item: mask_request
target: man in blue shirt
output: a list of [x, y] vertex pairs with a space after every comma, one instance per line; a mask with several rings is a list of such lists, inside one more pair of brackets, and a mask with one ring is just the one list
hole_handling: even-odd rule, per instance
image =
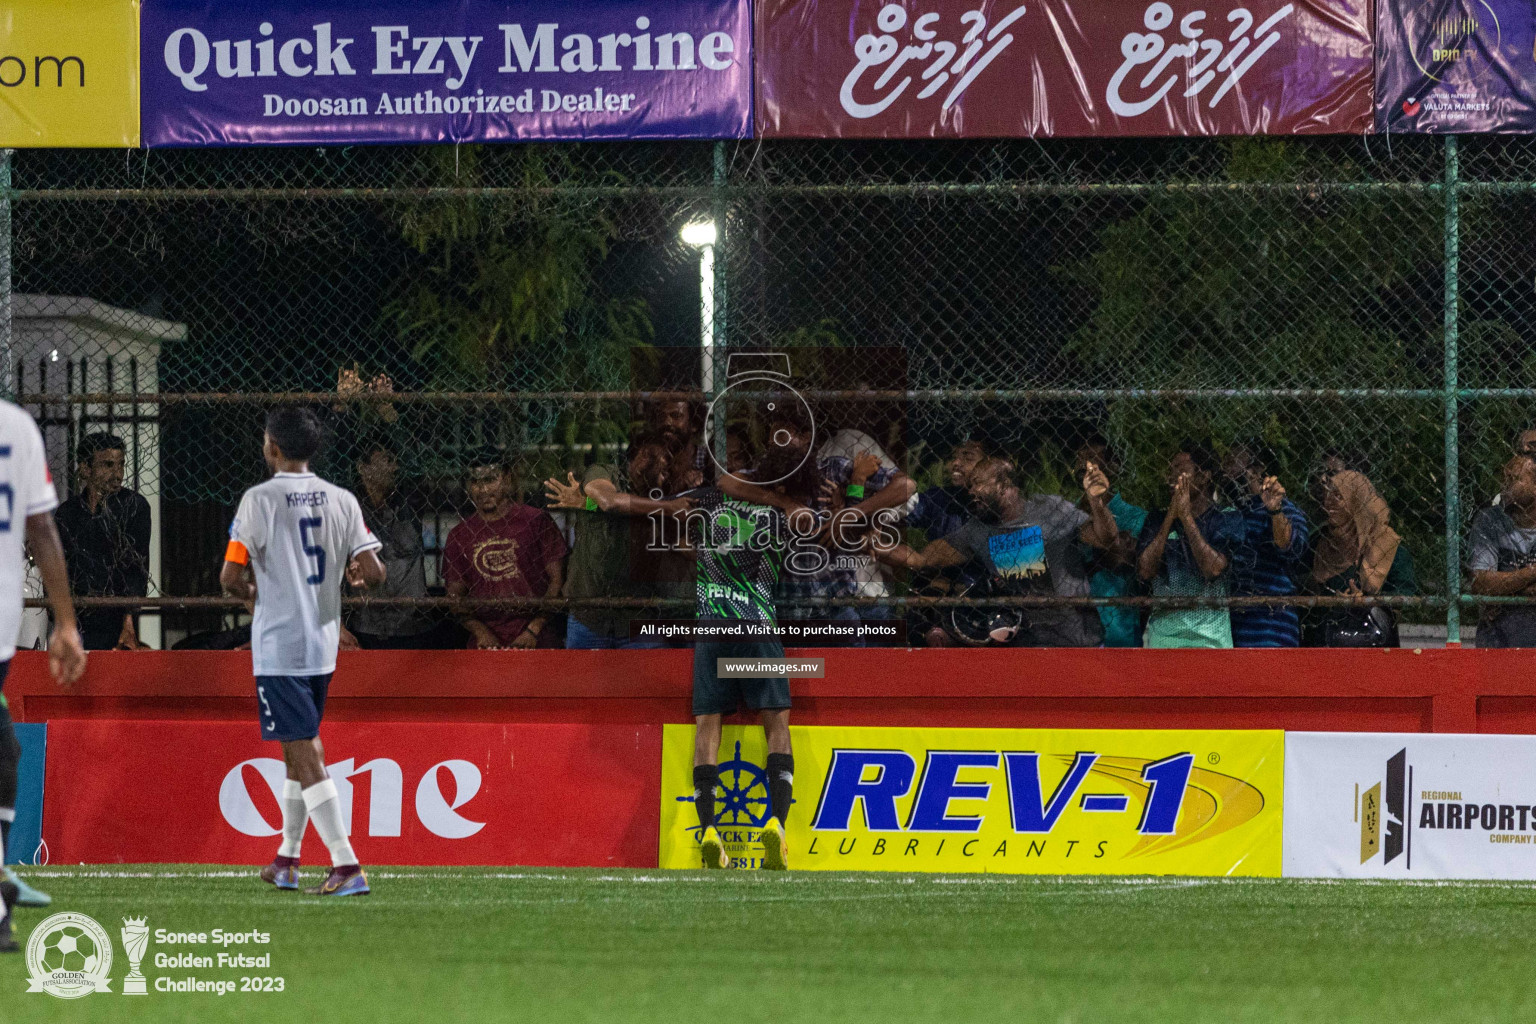
[[[1230, 447], [1222, 467], [1234, 496], [1233, 507], [1243, 518], [1243, 543], [1251, 555], [1233, 569], [1231, 596], [1287, 596], [1296, 593], [1294, 575], [1306, 549], [1309, 527], [1304, 513], [1286, 498], [1286, 489], [1273, 474], [1278, 466], [1272, 453], [1256, 442], [1240, 442]], [[1299, 647], [1300, 631], [1298, 608], [1280, 604], [1231, 608], [1231, 623], [1234, 647]]]

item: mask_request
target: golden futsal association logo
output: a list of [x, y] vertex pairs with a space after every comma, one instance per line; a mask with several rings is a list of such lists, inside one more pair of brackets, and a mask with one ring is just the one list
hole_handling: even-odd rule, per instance
[[26, 960], [29, 971], [28, 993], [44, 992], [61, 999], [77, 999], [96, 992], [110, 992], [110, 973], [113, 961], [113, 945], [109, 933], [91, 917], [75, 913], [60, 913], [47, 918], [33, 930], [26, 947]]

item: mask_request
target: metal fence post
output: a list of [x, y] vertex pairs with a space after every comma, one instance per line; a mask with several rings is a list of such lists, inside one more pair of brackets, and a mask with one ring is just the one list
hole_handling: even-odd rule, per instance
[[0, 149], [0, 375], [0, 395], [14, 398], [16, 381], [13, 327], [12, 277], [12, 149]]
[[[727, 201], [728, 171], [728, 157], [725, 140], [714, 144], [713, 166], [712, 220], [716, 227], [713, 269], [714, 301], [713, 312], [713, 335], [717, 352], [713, 365], [707, 402], [720, 392], [723, 375], [722, 364], [728, 364], [728, 354], [723, 361], [717, 350], [729, 346], [727, 317], [729, 304], [726, 269], [728, 248]], [[705, 441], [713, 448], [718, 465], [726, 465], [726, 425], [722, 416], [714, 418], [712, 436]]]
[[1458, 422], [1459, 406], [1458, 381], [1459, 173], [1458, 138], [1449, 134], [1445, 139], [1444, 282], [1444, 368], [1446, 575], [1447, 599], [1447, 646], [1460, 646], [1460, 600], [1461, 592]]

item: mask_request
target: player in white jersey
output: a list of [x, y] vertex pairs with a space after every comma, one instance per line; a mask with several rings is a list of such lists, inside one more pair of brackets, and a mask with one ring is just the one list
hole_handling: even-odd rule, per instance
[[[25, 545], [29, 545], [43, 581], [56, 622], [49, 645], [50, 671], [60, 686], [70, 686], [84, 671], [86, 660], [73, 609], [62, 548], [52, 514], [58, 503], [40, 432], [30, 416], [15, 404], [0, 401], [0, 866], [5, 863], [5, 843], [15, 816], [20, 749], [3, 693], [3, 683], [10, 666], [22, 620], [24, 579], [27, 566]], [[16, 952], [9, 912], [18, 899], [18, 886], [8, 878], [0, 882], [0, 952]]]
[[275, 476], [244, 493], [233, 524], [220, 581], [225, 593], [246, 600], [253, 608], [251, 645], [262, 737], [281, 742], [287, 771], [283, 801], [283, 840], [274, 862], [261, 872], [262, 880], [285, 890], [298, 889], [300, 852], [307, 821], [311, 819], [332, 857], [332, 868], [324, 883], [305, 892], [325, 896], [367, 895], [368, 882], [349, 841], [337, 788], [328, 776], [318, 732], [338, 651], [343, 573], [355, 587], [382, 585], [386, 572], [376, 553], [382, 546], [367, 527], [355, 495], [312, 474], [308, 465], [322, 445], [323, 429], [315, 414], [301, 408], [272, 409], [267, 418], [263, 454]]

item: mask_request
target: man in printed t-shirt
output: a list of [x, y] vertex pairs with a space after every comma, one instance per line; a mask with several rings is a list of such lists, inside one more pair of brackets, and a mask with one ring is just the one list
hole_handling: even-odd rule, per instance
[[[1469, 561], [1472, 594], [1496, 596], [1527, 596], [1536, 594], [1536, 458], [1522, 452], [1509, 460], [1503, 471], [1504, 483], [1500, 504], [1481, 510], [1473, 522], [1469, 543]], [[1477, 648], [1536, 647], [1536, 605], [1488, 606], [1481, 610], [1475, 641]]]
[[[559, 597], [568, 545], [548, 513], [513, 500], [512, 469], [497, 451], [484, 451], [469, 468], [467, 488], [476, 513], [451, 530], [444, 550], [443, 575], [448, 596], [478, 598]], [[508, 647], [522, 649], [559, 646], [548, 628], [549, 613], [483, 606], [468, 609], [462, 621], [471, 634], [470, 645], [482, 649]]]
[[[1089, 596], [1088, 569], [1076, 544], [1080, 541], [1098, 550], [1113, 546], [1118, 536], [1115, 520], [1104, 503], [1110, 486], [1099, 466], [1089, 463], [1083, 480], [1089, 509], [1086, 513], [1059, 495], [1022, 495], [1011, 461], [995, 458], [982, 461], [971, 473], [968, 491], [974, 515], [962, 528], [916, 552], [904, 544], [877, 553], [884, 561], [914, 569], [931, 569], [977, 562], [1014, 592], [1045, 596]], [[1025, 619], [1028, 625], [1013, 640], [1022, 646], [1099, 646], [1103, 634], [1096, 611], [1086, 607], [1029, 608]]]

